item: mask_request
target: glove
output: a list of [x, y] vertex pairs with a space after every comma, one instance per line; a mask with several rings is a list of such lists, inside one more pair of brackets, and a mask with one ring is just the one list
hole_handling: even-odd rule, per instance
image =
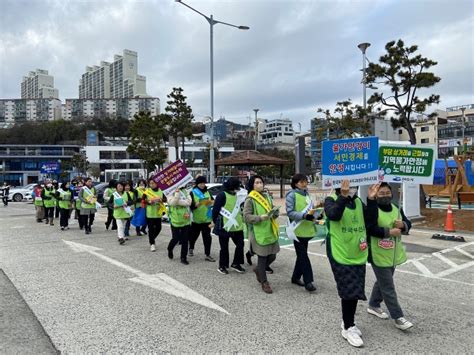
[[309, 221], [313, 221], [315, 217], [314, 216], [314, 215], [309, 214], [305, 214], [304, 217], [305, 220]]

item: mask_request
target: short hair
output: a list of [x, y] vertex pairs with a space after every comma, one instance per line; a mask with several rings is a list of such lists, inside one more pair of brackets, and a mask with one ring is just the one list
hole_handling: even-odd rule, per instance
[[254, 176], [251, 176], [247, 184], [247, 188], [248, 192], [251, 192], [254, 188], [255, 180], [258, 179], [260, 179], [264, 184], [264, 180], [261, 176], [257, 175], [252, 175]]
[[392, 189], [391, 185], [386, 182], [382, 182], [380, 185], [379, 189], [385, 187], [389, 188], [389, 189], [392, 193]]
[[302, 174], [296, 173], [292, 178], [291, 183], [291, 187], [294, 189], [298, 188], [296, 186], [297, 183], [303, 181], [307, 181], [307, 176]]

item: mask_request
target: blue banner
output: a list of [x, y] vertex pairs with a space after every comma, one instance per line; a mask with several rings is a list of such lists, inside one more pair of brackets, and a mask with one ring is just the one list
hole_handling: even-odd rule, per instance
[[59, 174], [61, 171], [61, 164], [58, 162], [43, 162], [41, 165], [41, 173], [44, 174]]
[[348, 179], [353, 186], [370, 185], [378, 182], [378, 137], [365, 137], [361, 138], [322, 141], [322, 169], [323, 189], [339, 188], [343, 179]]

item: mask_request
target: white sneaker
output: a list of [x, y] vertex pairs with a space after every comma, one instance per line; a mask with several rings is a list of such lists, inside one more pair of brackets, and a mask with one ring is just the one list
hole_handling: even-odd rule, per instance
[[367, 309], [367, 312], [379, 318], [384, 319], [388, 319], [389, 317], [387, 313], [382, 310], [382, 308], [378, 307], [373, 307], [369, 306]]
[[345, 329], [341, 330], [341, 334], [349, 343], [351, 345], [355, 347], [359, 347], [363, 346], [363, 342], [361, 338], [357, 333], [355, 329], [355, 326], [353, 326], [346, 330]]
[[151, 244], [150, 249], [150, 251], [155, 252], [156, 250], [156, 248], [154, 244]]
[[414, 326], [413, 325], [410, 321], [409, 321], [404, 318], [405, 317], [401, 317], [395, 320], [395, 326], [399, 329], [404, 331]]
[[[355, 325], [351, 328], [354, 328], [354, 330], [361, 338], [362, 334], [362, 333], [359, 328]], [[344, 330], [344, 321], [342, 321], [341, 324], [341, 329]]]

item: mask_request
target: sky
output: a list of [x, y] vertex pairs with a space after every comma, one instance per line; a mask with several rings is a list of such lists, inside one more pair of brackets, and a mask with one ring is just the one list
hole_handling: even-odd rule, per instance
[[[309, 129], [310, 119], [317, 116], [317, 108], [334, 109], [336, 102], [350, 98], [354, 103], [362, 104], [362, 55], [356, 44], [363, 42], [372, 43], [367, 52], [367, 59], [375, 63], [383, 53], [385, 44], [392, 40], [403, 39], [407, 45], [418, 45], [420, 54], [438, 62], [431, 70], [442, 79], [440, 83], [419, 95], [435, 93], [441, 95], [441, 102], [432, 109], [474, 103], [474, 0], [194, 0], [184, 0], [187, 4], [216, 20], [250, 27], [248, 32], [220, 24], [214, 25], [214, 118], [222, 117], [240, 123], [247, 123], [256, 116], [253, 109], [259, 108], [258, 117], [267, 119], [290, 118], [298, 129], [299, 122], [304, 130]], [[0, 98], [19, 98], [21, 78], [35, 68], [47, 69], [53, 77], [61, 100], [78, 97], [78, 84], [86, 66], [97, 65], [102, 61], [113, 61], [113, 56], [127, 49], [138, 51], [138, 73], [147, 77], [147, 94], [160, 98], [162, 110], [173, 87], [182, 87], [197, 121], [210, 115], [210, 25], [204, 18], [173, 0], [0, 0]]]

